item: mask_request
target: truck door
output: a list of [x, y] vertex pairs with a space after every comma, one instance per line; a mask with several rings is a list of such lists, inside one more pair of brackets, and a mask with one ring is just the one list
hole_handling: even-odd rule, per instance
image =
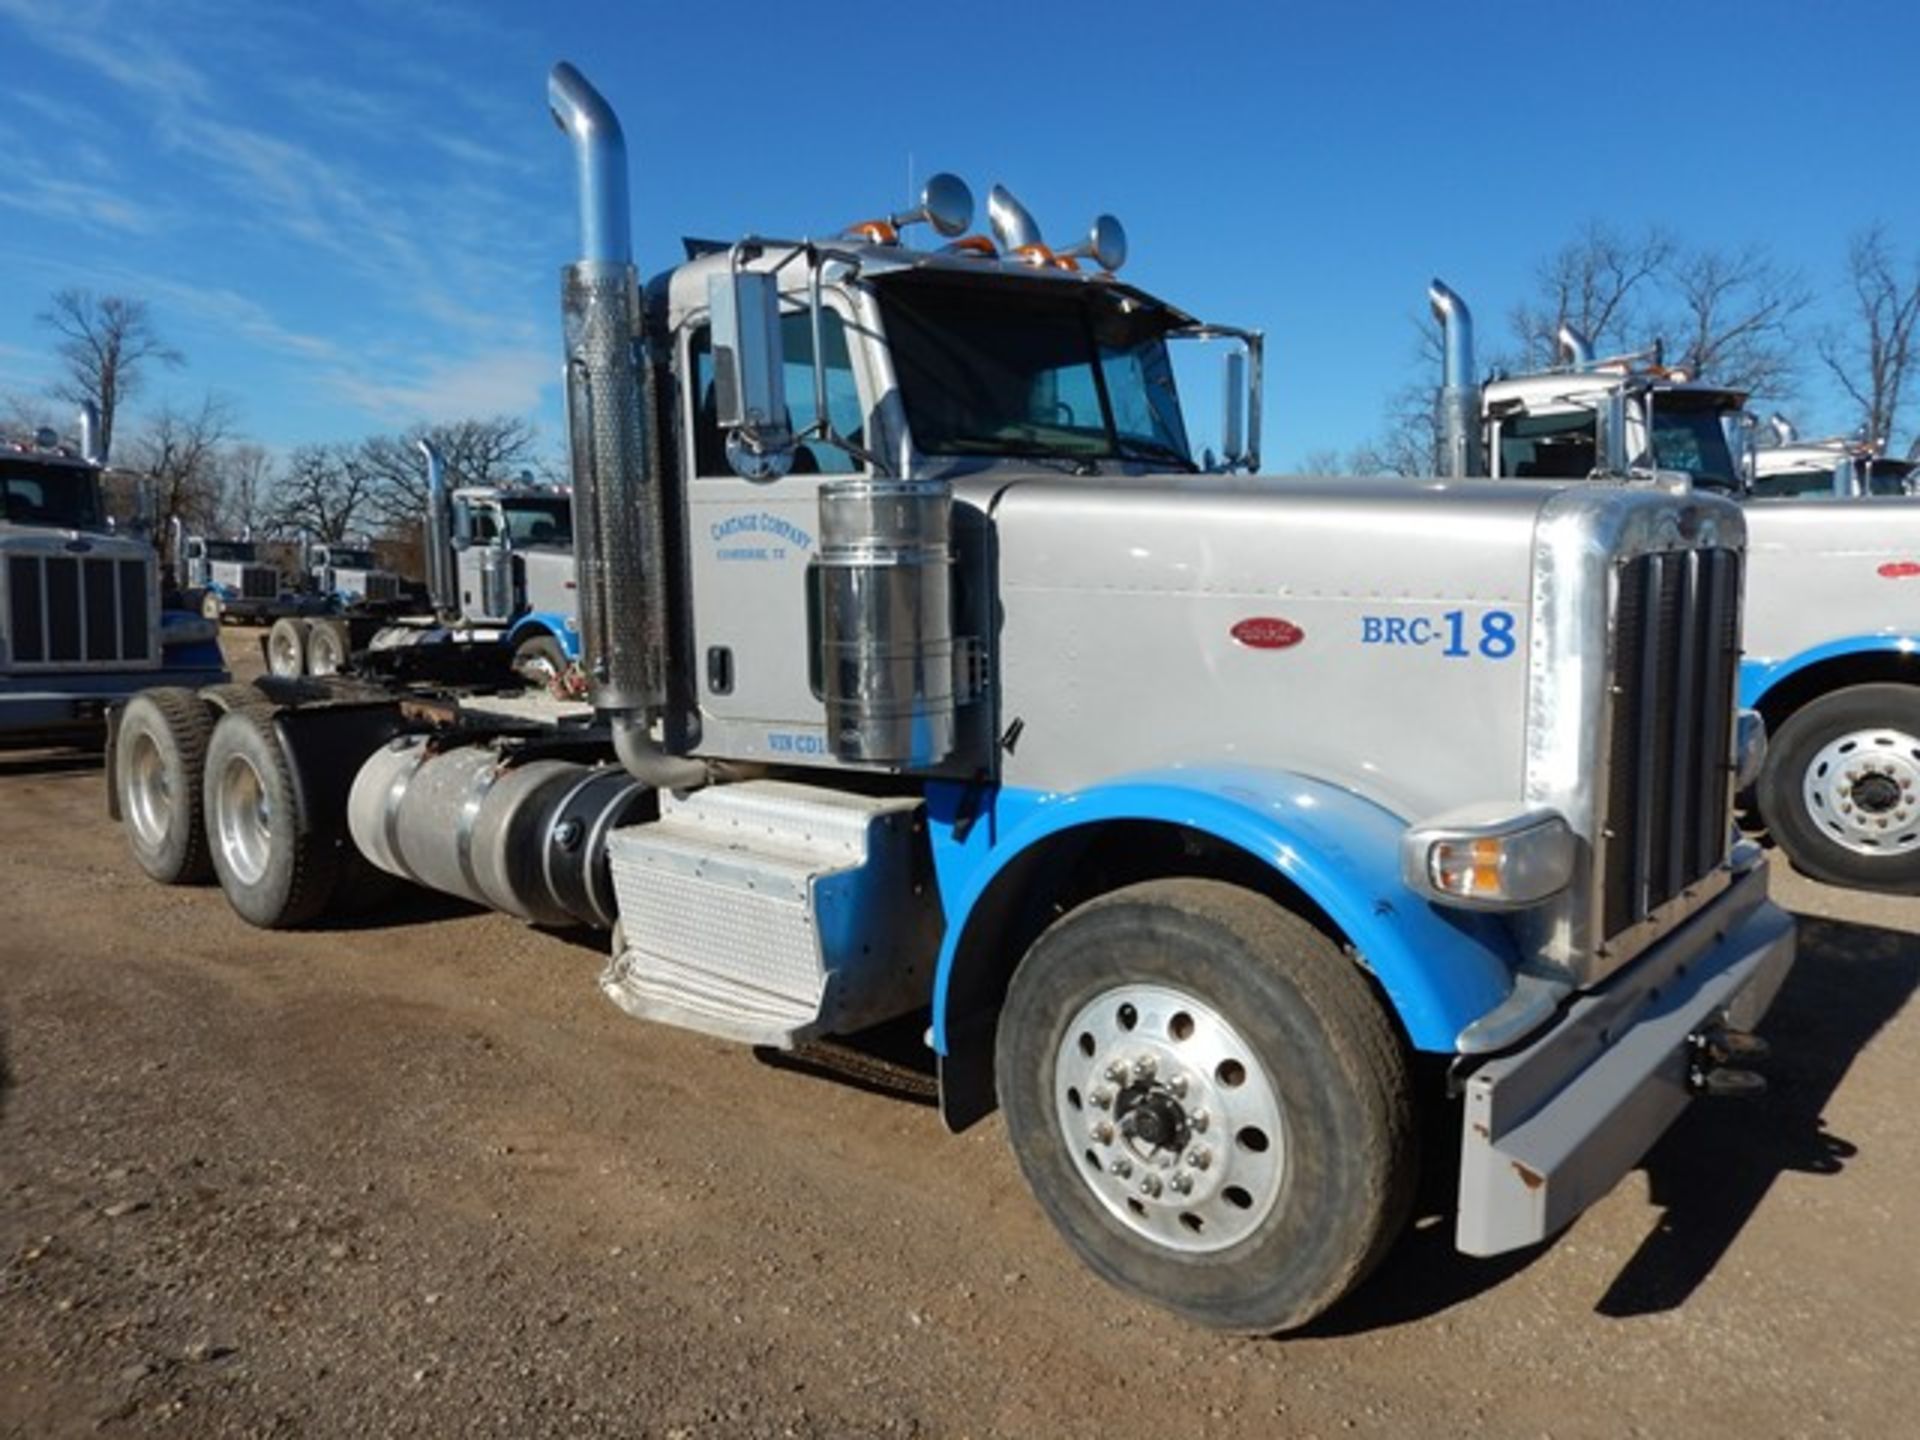
[[[715, 418], [710, 334], [703, 323], [684, 332], [678, 356], [687, 483], [698, 695], [708, 735], [733, 753], [788, 757], [825, 755], [825, 719], [814, 663], [812, 569], [817, 547], [818, 489], [825, 480], [864, 472], [866, 466], [840, 447], [816, 441], [800, 445], [790, 474], [775, 481], [750, 481], [733, 474]], [[829, 302], [822, 326], [829, 413], [836, 431], [862, 447], [874, 401], [870, 383], [849, 347], [845, 312]], [[803, 430], [814, 418], [811, 320], [798, 310], [782, 317], [786, 393], [793, 427]]]

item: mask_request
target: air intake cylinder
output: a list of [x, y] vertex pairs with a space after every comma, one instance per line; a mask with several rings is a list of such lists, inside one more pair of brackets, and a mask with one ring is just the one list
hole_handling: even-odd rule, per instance
[[841, 760], [909, 769], [937, 764], [952, 752], [955, 736], [954, 656], [950, 595], [951, 487], [946, 482], [859, 479], [824, 484], [819, 495], [820, 530], [821, 638], [828, 734], [834, 752]]

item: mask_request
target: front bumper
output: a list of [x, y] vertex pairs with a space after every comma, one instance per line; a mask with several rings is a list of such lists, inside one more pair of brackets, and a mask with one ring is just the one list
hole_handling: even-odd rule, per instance
[[230, 674], [222, 667], [187, 667], [175, 665], [155, 670], [130, 672], [44, 674], [0, 680], [0, 736], [11, 742], [39, 736], [58, 737], [99, 732], [109, 706], [126, 701], [141, 690], [165, 686], [195, 688], [228, 681]]
[[1693, 1036], [1714, 1022], [1749, 1030], [1765, 1014], [1795, 957], [1795, 933], [1792, 918], [1767, 900], [1767, 865], [1759, 863], [1706, 908], [1604, 986], [1575, 999], [1552, 1027], [1524, 1048], [1488, 1061], [1467, 1079], [1456, 1244], [1466, 1254], [1488, 1256], [1535, 1244], [1562, 1229], [1619, 1182], [1689, 1103]]

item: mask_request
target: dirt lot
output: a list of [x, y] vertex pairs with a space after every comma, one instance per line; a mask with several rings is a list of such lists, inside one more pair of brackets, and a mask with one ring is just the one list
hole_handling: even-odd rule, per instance
[[950, 1139], [922, 1104], [771, 1066], [731, 1046], [627, 1020], [596, 992], [597, 950], [492, 916], [424, 900], [367, 928], [278, 936], [245, 928], [213, 890], [162, 890], [138, 876], [106, 816], [92, 760], [0, 755], [0, 1355], [0, 1436], [160, 1432], [180, 1435], [1141, 1436], [1415, 1434], [1752, 1436], [1905, 1433], [1920, 1397], [1920, 1006], [1920, 902], [1855, 897], [1783, 875], [1778, 894], [1806, 919], [1801, 962], [1770, 1021], [1775, 1089], [1762, 1101], [1695, 1106], [1638, 1173], [1553, 1245], [1497, 1263], [1453, 1256], [1442, 1222], [1418, 1227], [1368, 1288], [1311, 1334], [1282, 1341], [1221, 1340], [1107, 1291], [1071, 1259], [1028, 1199], [995, 1124]]

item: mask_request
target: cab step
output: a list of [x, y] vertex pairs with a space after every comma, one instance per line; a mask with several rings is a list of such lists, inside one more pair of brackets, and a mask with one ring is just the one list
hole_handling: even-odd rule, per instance
[[604, 992], [630, 1014], [742, 1042], [788, 1049], [822, 1034], [849, 1033], [925, 1004], [942, 926], [921, 801], [915, 797], [875, 797], [784, 781], [759, 780], [711, 787], [679, 797], [663, 792], [658, 820], [614, 832], [608, 851], [620, 918], [615, 953], [601, 981]]

